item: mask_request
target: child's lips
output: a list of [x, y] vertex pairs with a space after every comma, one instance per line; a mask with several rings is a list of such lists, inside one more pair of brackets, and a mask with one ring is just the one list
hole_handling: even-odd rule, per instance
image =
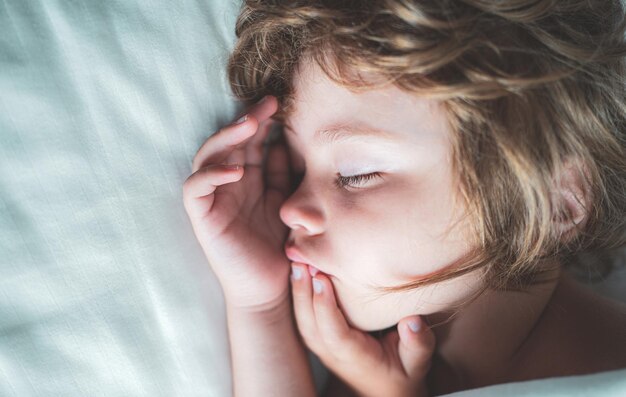
[[300, 252], [294, 245], [287, 245], [285, 248], [285, 253], [287, 257], [291, 260], [295, 262], [298, 262], [308, 264], [309, 262]]
[[288, 244], [285, 248], [286, 255], [291, 261], [301, 263], [307, 265], [310, 275], [313, 276], [318, 273], [326, 274], [316, 267], [311, 264], [300, 252], [294, 245]]

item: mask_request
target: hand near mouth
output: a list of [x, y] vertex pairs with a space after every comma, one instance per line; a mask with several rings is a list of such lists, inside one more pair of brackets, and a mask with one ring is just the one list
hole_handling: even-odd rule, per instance
[[426, 377], [431, 365], [431, 358], [435, 348], [435, 336], [426, 323], [418, 316], [409, 316], [399, 322], [396, 329], [389, 332], [379, 339], [350, 326], [337, 304], [332, 283], [326, 275], [320, 272], [310, 272], [309, 266], [301, 263], [292, 263], [292, 274], [291, 278], [294, 309], [298, 329], [309, 349], [315, 353], [329, 370], [349, 388], [351, 392], [359, 396], [427, 396]]

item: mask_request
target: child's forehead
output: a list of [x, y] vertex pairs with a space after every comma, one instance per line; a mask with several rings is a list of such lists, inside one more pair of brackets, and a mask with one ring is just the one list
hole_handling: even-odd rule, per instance
[[430, 100], [420, 99], [407, 94], [391, 96], [373, 92], [356, 95], [352, 94], [339, 97], [331, 97], [327, 98], [322, 95], [308, 96], [306, 100], [298, 101], [297, 96], [292, 110], [283, 121], [284, 128], [295, 135], [304, 134], [314, 134], [317, 141], [332, 142], [337, 138], [350, 134], [390, 141], [394, 140], [399, 136], [406, 135], [418, 130], [441, 130], [446, 123], [447, 115], [438, 102]]
[[313, 118], [306, 114], [301, 118], [290, 118], [283, 125], [284, 132], [287, 143], [303, 152], [314, 151], [321, 148], [351, 148], [355, 152], [372, 153], [373, 149], [378, 153], [403, 153], [410, 148], [418, 148], [447, 146], [451, 133], [444, 114], [435, 114], [422, 109], [418, 112], [414, 109], [406, 109], [400, 114], [395, 112], [391, 114], [374, 114], [370, 112], [317, 112]]
[[[375, 114], [378, 112], [391, 113], [395, 110], [399, 112], [406, 109], [424, 108], [429, 112], [438, 111], [442, 104], [441, 100], [405, 90], [390, 82], [384, 82], [384, 79], [365, 72], [357, 72], [367, 80], [367, 85], [357, 86], [358, 83], [342, 83], [329, 76], [317, 63], [313, 62], [304, 67], [298, 68], [294, 76], [292, 92], [283, 98], [282, 103], [288, 107], [288, 112], [284, 115], [300, 117], [299, 113], [307, 113], [318, 109], [357, 110], [369, 109]], [[362, 109], [352, 109], [350, 105], [358, 106]]]
[[[332, 126], [328, 126], [317, 129], [313, 132], [313, 140], [322, 145], [328, 145], [357, 138], [383, 142], [390, 142], [399, 141], [401, 135], [397, 132], [381, 129], [371, 125], [360, 122], [344, 122]], [[289, 125], [285, 125], [285, 131], [294, 136], [298, 136], [297, 130], [293, 129]]]

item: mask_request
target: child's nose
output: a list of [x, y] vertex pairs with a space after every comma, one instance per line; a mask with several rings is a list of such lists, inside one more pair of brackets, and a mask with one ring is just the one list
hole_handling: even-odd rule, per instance
[[308, 235], [316, 235], [322, 233], [324, 229], [324, 215], [317, 198], [312, 192], [311, 187], [303, 180], [297, 184], [294, 192], [287, 198], [281, 206], [279, 212], [279, 216], [283, 223], [293, 230], [300, 229], [304, 229]]

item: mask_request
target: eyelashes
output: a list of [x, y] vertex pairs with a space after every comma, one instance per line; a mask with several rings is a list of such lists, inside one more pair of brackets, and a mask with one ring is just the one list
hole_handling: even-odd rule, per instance
[[379, 172], [374, 172], [368, 174], [356, 175], [345, 177], [338, 174], [335, 182], [336, 186], [344, 190], [346, 186], [358, 188], [359, 186], [372, 179], [379, 178], [382, 176]]
[[[360, 188], [364, 184], [369, 181], [378, 178], [382, 178], [382, 173], [378, 172], [373, 172], [371, 173], [358, 175], [348, 176], [342, 176], [338, 173], [335, 182], [336, 187], [342, 189], [346, 190], [347, 187], [356, 188]], [[298, 173], [294, 175], [294, 181], [293, 188], [296, 189], [300, 184], [304, 178], [304, 173]]]

